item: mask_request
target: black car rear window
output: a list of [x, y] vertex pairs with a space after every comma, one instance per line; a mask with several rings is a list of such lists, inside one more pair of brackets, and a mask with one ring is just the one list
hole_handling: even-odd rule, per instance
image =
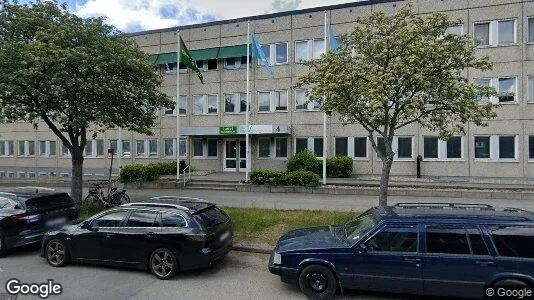
[[497, 248], [499, 255], [506, 257], [534, 258], [534, 227], [524, 226], [503, 226], [498, 228], [491, 230], [491, 236]]
[[216, 228], [219, 225], [228, 222], [229, 220], [228, 216], [218, 208], [216, 206], [212, 206], [194, 213], [194, 215], [197, 220], [202, 226], [209, 230]]
[[68, 194], [64, 193], [62, 194], [58, 194], [42, 196], [38, 196], [30, 198], [25, 201], [25, 205], [28, 210], [46, 210], [65, 207], [72, 206], [75, 204]]

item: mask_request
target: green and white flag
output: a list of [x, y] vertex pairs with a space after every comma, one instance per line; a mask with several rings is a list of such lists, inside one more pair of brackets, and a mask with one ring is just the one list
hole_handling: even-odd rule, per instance
[[180, 36], [180, 62], [185, 63], [183, 64], [187, 67], [186, 68], [193, 70], [197, 75], [202, 84], [204, 84], [204, 80], [203, 76], [201, 72], [198, 68], [195, 60], [191, 55], [182, 38]]

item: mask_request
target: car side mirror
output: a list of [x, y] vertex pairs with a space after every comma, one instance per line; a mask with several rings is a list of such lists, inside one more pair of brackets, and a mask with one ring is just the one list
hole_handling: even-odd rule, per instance
[[91, 224], [91, 222], [86, 222], [88, 221], [84, 222], [84, 224], [82, 224], [81, 228], [86, 229], [90, 231], [98, 231], [98, 226]]
[[357, 250], [360, 254], [362, 254], [367, 253], [368, 249], [368, 248], [365, 244], [361, 243], [363, 244], [358, 245]]

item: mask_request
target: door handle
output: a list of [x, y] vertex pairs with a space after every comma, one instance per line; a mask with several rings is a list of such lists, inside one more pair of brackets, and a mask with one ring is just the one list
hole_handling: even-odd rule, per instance
[[110, 239], [110, 238], [115, 235], [108, 233], [104, 236], [106, 236], [106, 238]]
[[496, 264], [492, 261], [476, 261], [477, 266], [478, 265], [485, 266], [493, 265]]
[[405, 258], [404, 260], [408, 262], [417, 263], [421, 262], [421, 259], [417, 258]]
[[146, 236], [149, 238], [153, 238], [155, 234], [154, 232], [149, 232], [145, 234], [147, 235]]

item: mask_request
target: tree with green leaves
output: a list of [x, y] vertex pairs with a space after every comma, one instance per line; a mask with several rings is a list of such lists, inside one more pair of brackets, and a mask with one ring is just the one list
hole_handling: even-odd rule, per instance
[[312, 87], [309, 98], [321, 102], [325, 96], [323, 109], [326, 113], [337, 117], [345, 124], [360, 124], [367, 132], [373, 148], [382, 162], [379, 205], [386, 206], [390, 172], [395, 155], [392, 145], [395, 134], [402, 128], [414, 124], [438, 133], [443, 140], [463, 131], [466, 124], [471, 122], [478, 126], [487, 126], [487, 120], [497, 117], [492, 105], [479, 103], [479, 97], [488, 97], [495, 93], [494, 89], [475, 85], [466, 78], [466, 70], [487, 70], [493, 68], [489, 58], [477, 56], [473, 40], [467, 36], [448, 34], [446, 29], [457, 23], [444, 13], [435, 13], [425, 16], [416, 15], [411, 5], [407, 5], [391, 16], [381, 11], [356, 19], [356, 26], [352, 32], [341, 36], [341, 45], [339, 51], [331, 51], [308, 64], [310, 72], [299, 79], [297, 87]]
[[71, 196], [80, 204], [82, 198], [83, 154], [88, 139], [108, 129], [120, 127], [135, 132], [150, 135], [155, 122], [155, 112], [162, 107], [172, 108], [174, 104], [160, 89], [162, 78], [156, 73], [147, 56], [136, 44], [113, 27], [105, 24], [102, 18], [79, 18], [55, 2], [49, 1], [22, 5], [10, 0], [0, 2], [0, 116], [9, 122], [20, 121], [31, 123], [37, 128], [43, 121], [71, 153], [72, 177]]

